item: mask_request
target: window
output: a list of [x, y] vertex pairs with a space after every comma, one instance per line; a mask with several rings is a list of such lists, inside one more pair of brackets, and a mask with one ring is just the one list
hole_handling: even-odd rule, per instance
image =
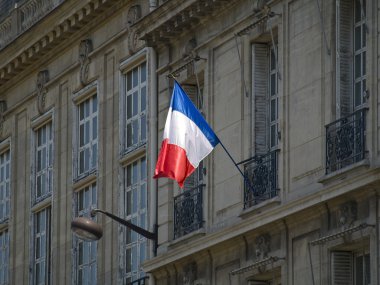
[[0, 285], [5, 285], [9, 284], [9, 235], [8, 231], [2, 231], [4, 232], [0, 232]]
[[79, 129], [78, 138], [79, 142], [78, 155], [78, 176], [80, 177], [87, 174], [96, 169], [97, 163], [98, 139], [98, 105], [97, 96], [93, 94], [93, 96], [80, 103], [78, 107], [78, 119]]
[[125, 89], [126, 91], [124, 97], [125, 122], [124, 123], [125, 127], [124, 134], [124, 152], [129, 152], [146, 143], [147, 137], [147, 121], [146, 117], [147, 99], [147, 76], [146, 61], [138, 66], [127, 72], [125, 79]]
[[332, 284], [362, 285], [370, 285], [371, 280], [370, 271], [370, 257], [369, 253], [359, 253], [348, 251], [333, 251], [331, 256], [332, 266]]
[[33, 246], [34, 252], [32, 266], [32, 284], [50, 284], [50, 264], [51, 250], [50, 246], [51, 236], [51, 211], [49, 207], [37, 212], [33, 216]]
[[366, 99], [366, 35], [367, 31], [366, 20], [366, 0], [338, 0], [337, 3], [337, 58], [336, 62], [337, 92], [337, 117], [345, 117], [349, 115], [353, 112], [361, 108]]
[[[85, 285], [89, 284], [94, 285], [96, 284], [97, 270], [97, 241], [90, 242], [81, 240], [75, 237], [74, 238], [74, 264], [75, 280], [75, 284]], [[75, 194], [75, 217], [82, 216], [90, 217], [90, 213], [93, 208], [96, 208], [97, 202], [97, 188], [95, 182], [93, 184], [82, 189]]]
[[[192, 174], [188, 177], [186, 179], [184, 183], [184, 190], [190, 190], [199, 187], [203, 184], [203, 161], [201, 161], [199, 165]], [[198, 89], [197, 85], [187, 84], [183, 84], [182, 87], [183, 89], [186, 93], [195, 106], [201, 111], [202, 107], [202, 93], [203, 88], [204, 87], [200, 86], [200, 91], [198, 91]], [[201, 94], [197, 94], [200, 92]]]
[[254, 106], [254, 154], [264, 154], [271, 150], [277, 149], [278, 141], [278, 87], [278, 73], [276, 49], [272, 45], [264, 44], [253, 44], [253, 78]]
[[37, 129], [35, 132], [35, 158], [34, 156], [35, 164], [35, 175], [34, 179], [35, 183], [34, 196], [34, 204], [42, 200], [51, 194], [53, 185], [53, 148], [52, 127], [52, 123], [50, 122]]
[[[143, 157], [128, 165], [126, 167], [124, 171], [124, 187], [122, 205], [125, 219], [145, 229], [147, 228], [147, 191], [146, 158]], [[146, 259], [147, 243], [146, 239], [135, 232], [123, 226], [123, 235], [124, 239], [121, 243], [122, 252], [121, 256], [122, 256], [121, 264], [123, 265], [122, 274], [123, 284], [128, 284], [131, 282], [141, 278], [145, 275], [140, 266], [140, 264]]]
[[3, 222], [9, 218], [10, 210], [10, 151], [8, 150], [0, 154], [0, 222]]

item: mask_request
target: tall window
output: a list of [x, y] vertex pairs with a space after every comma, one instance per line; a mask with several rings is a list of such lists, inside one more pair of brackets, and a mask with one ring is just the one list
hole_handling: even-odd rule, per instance
[[126, 91], [124, 100], [125, 108], [125, 121], [124, 140], [125, 142], [124, 151], [128, 152], [146, 143], [147, 137], [147, 130], [146, 126], [147, 122], [146, 118], [147, 96], [147, 77], [146, 62], [145, 62], [126, 73]]
[[276, 49], [272, 45], [264, 44], [254, 44], [252, 48], [253, 52], [253, 72], [254, 112], [254, 150], [255, 154], [264, 154], [271, 150], [276, 149], [278, 142], [278, 77], [278, 73]]
[[98, 96], [94, 95], [78, 105], [79, 118], [78, 122], [79, 126], [79, 132], [78, 137], [79, 141], [78, 160], [78, 175], [81, 176], [87, 174], [92, 171], [96, 169], [97, 162], [98, 140], [98, 104], [97, 97]]
[[[183, 84], [182, 87], [192, 102], [196, 107], [197, 109], [201, 110], [202, 108], [202, 94], [203, 86], [200, 86], [199, 90], [198, 91], [198, 86], [195, 84]], [[203, 183], [203, 161], [201, 161], [199, 165], [192, 174], [188, 177], [186, 179], [184, 183], [184, 190], [189, 190], [199, 186]]]
[[52, 123], [49, 123], [39, 128], [35, 132], [36, 141], [35, 148], [35, 181], [34, 202], [36, 203], [42, 200], [51, 194], [53, 183], [52, 185], [53, 175], [53, 150], [52, 127]]
[[5, 285], [9, 284], [9, 235], [7, 229], [6, 231], [0, 232], [0, 285]]
[[345, 251], [334, 251], [331, 253], [332, 271], [332, 284], [364, 285], [371, 285], [370, 262], [370, 255], [369, 253]]
[[[128, 165], [127, 166], [124, 171], [124, 178], [123, 205], [124, 215], [125, 219], [145, 229], [147, 226], [147, 190], [146, 159], [143, 157]], [[147, 244], [146, 239], [135, 232], [123, 226], [123, 232], [124, 240], [121, 244], [122, 250], [122, 262], [123, 268], [122, 272], [123, 284], [129, 284], [129, 282], [145, 277], [140, 265], [146, 258]]]
[[356, 109], [362, 105], [366, 99], [364, 95], [366, 91], [366, 23], [365, 25], [366, 1], [364, 0], [355, 0], [354, 19], [354, 108]]
[[337, 117], [345, 117], [349, 115], [354, 111], [361, 108], [366, 99], [366, 48], [367, 50], [366, 37], [367, 30], [366, 21], [366, 0], [338, 0], [337, 3], [337, 55], [336, 65], [337, 89]]
[[51, 237], [51, 212], [49, 207], [35, 213], [33, 217], [33, 247], [34, 251], [33, 260], [32, 284], [40, 285], [45, 284], [50, 284], [50, 265], [51, 249], [50, 245]]
[[[74, 262], [75, 278], [75, 284], [84, 285], [96, 285], [97, 269], [97, 242], [95, 241], [90, 242], [81, 240], [75, 237], [74, 238], [74, 246], [75, 258]], [[97, 202], [97, 188], [95, 182], [93, 184], [82, 189], [76, 193], [75, 210], [75, 216], [83, 216], [90, 217], [90, 213], [93, 208], [96, 208]]]
[[10, 151], [8, 150], [0, 154], [0, 222], [2, 222], [8, 219], [9, 218], [10, 210]]

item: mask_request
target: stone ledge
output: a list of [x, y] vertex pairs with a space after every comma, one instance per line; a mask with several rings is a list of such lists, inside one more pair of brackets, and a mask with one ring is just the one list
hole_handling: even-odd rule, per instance
[[[24, 70], [27, 67], [40, 58], [61, 42], [68, 38], [86, 24], [91, 21], [97, 16], [102, 14], [102, 12], [113, 4], [119, 1], [116, 0], [90, 0], [83, 3], [83, 5], [66, 17], [55, 26], [41, 36], [35, 41], [31, 43], [13, 57], [6, 63], [0, 67], [0, 86], [1, 86], [17, 74]], [[17, 39], [24, 36], [28, 36], [25, 34], [21, 34]]]

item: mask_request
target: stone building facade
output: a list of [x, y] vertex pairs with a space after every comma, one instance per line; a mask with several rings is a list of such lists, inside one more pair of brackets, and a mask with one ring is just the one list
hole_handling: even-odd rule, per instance
[[[123, 0], [11, 0], [0, 3], [0, 284], [176, 284], [180, 285], [267, 284], [379, 284], [379, 195], [380, 135], [378, 126], [379, 4], [377, 0], [342, 0], [330, 1], [308, 0], [166, 0]], [[174, 81], [178, 81], [201, 112], [245, 175], [245, 180], [219, 144], [181, 188], [170, 179], [152, 179]], [[96, 242], [81, 241], [71, 233], [70, 223], [76, 216], [88, 216], [93, 207], [108, 211], [152, 232], [158, 227], [158, 246], [101, 214], [94, 218], [104, 229], [104, 237]]]

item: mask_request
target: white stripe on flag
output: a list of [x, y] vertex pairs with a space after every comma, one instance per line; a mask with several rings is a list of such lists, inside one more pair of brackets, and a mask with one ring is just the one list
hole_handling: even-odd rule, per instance
[[194, 122], [182, 113], [177, 111], [172, 111], [172, 108], [169, 108], [168, 116], [165, 127], [163, 138], [168, 139], [170, 144], [174, 144], [184, 149], [186, 152], [189, 162], [196, 168], [203, 159], [213, 150], [213, 147], [207, 138]]

